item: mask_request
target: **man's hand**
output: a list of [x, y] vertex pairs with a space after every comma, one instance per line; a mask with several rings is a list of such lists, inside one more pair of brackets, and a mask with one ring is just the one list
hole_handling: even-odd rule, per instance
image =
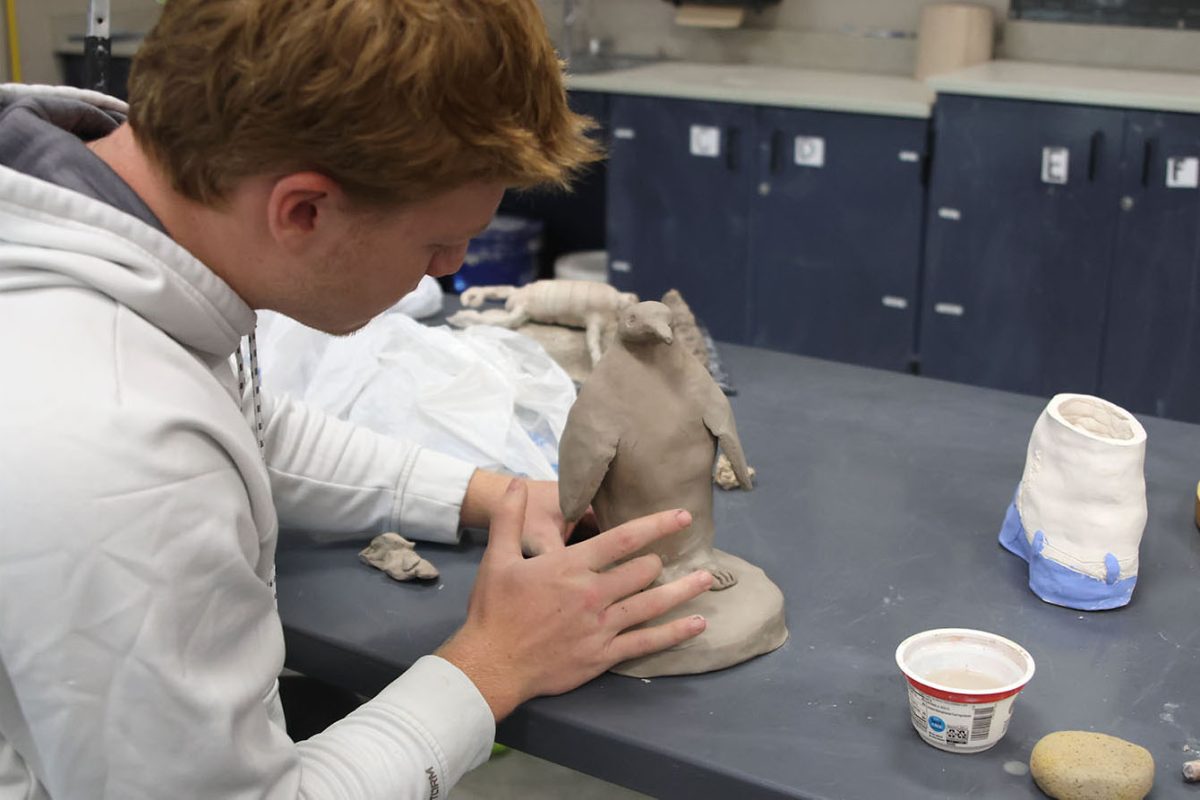
[[634, 631], [626, 630], [657, 617], [711, 588], [712, 576], [702, 570], [646, 591], [663, 569], [657, 555], [645, 555], [608, 568], [654, 541], [680, 531], [692, 522], [687, 511], [668, 511], [634, 520], [575, 545], [557, 548], [530, 560], [522, 557], [521, 535], [529, 493], [525, 482], [514, 478], [494, 513], [489, 538], [471, 596], [466, 623], [437, 653], [460, 668], [476, 684], [498, 721], [530, 697], [566, 693], [620, 662], [669, 648], [703, 632], [706, 622], [697, 615]]
[[[526, 481], [528, 498], [523, 525], [521, 544], [524, 552], [531, 555], [562, 549], [572, 533], [573, 526], [568, 526], [563, 518], [559, 501], [557, 481]], [[471, 478], [463, 504], [461, 515], [462, 524], [468, 527], [485, 528], [491, 523], [494, 511], [503, 501], [505, 491], [513, 477], [478, 469]], [[589, 514], [581, 521], [585, 526], [594, 523]]]

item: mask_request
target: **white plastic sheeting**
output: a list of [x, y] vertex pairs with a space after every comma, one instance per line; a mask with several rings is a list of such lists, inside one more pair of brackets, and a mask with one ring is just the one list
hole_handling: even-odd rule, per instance
[[556, 478], [558, 445], [576, 391], [570, 378], [533, 339], [505, 329], [480, 325], [463, 331], [428, 327], [401, 313], [386, 313], [350, 337], [336, 337], [313, 330], [281, 315], [261, 311], [258, 331], [259, 361], [264, 388], [275, 393], [285, 393], [340, 417], [382, 433], [405, 439], [489, 469], [500, 469], [537, 479]]

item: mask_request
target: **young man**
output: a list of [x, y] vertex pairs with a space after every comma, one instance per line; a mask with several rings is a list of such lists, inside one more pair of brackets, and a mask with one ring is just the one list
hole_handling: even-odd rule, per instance
[[[134, 63], [130, 106], [86, 91], [10, 86], [0, 94], [0, 798], [428, 798], [441, 795], [489, 753], [495, 722], [529, 697], [567, 691], [624, 659], [677, 644], [704, 629], [700, 618], [629, 631], [710, 587], [707, 572], [649, 589], [662, 567], [653, 556], [618, 563], [644, 545], [688, 525], [686, 511], [666, 511], [567, 548], [554, 484], [511, 481], [432, 452], [381, 437], [257, 391], [252, 309], [273, 309], [329, 333], [351, 333], [413, 288], [422, 275], [457, 270], [468, 240], [486, 225], [506, 187], [564, 182], [595, 153], [565, 101], [560, 68], [533, 0], [171, 0]], [[364, 533], [399, 527], [408, 536], [453, 542], [461, 526], [490, 526], [490, 537], [462, 630], [353, 714], [299, 745], [287, 738], [276, 693], [284, 646], [273, 594], [275, 537], [280, 525]], [[541, 545], [542, 556], [522, 558], [521, 537]]]

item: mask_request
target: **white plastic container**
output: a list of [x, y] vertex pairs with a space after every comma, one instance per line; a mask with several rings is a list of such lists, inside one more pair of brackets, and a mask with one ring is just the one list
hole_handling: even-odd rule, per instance
[[554, 271], [555, 277], [559, 279], [576, 280], [583, 280], [604, 283], [608, 283], [607, 270], [608, 253], [604, 250], [593, 250], [570, 253], [558, 257], [555, 262]]
[[1016, 697], [1034, 675], [1035, 665], [1032, 656], [1021, 646], [1001, 636], [971, 629], [935, 629], [913, 635], [900, 644], [896, 652], [896, 662], [906, 678], [913, 726], [927, 743], [939, 749], [957, 753], [978, 753], [993, 747], [1007, 731]]

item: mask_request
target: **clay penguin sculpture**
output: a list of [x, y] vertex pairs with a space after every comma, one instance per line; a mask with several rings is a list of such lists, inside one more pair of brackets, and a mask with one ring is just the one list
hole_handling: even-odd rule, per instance
[[718, 443], [728, 458], [739, 483], [748, 490], [753, 483], [738, 436], [730, 404], [705, 368], [672, 332], [672, 310], [664, 303], [649, 301], [625, 307], [619, 314], [617, 338], [581, 390], [569, 416], [560, 446], [559, 480], [561, 509], [566, 520], [577, 521], [592, 504], [602, 531], [647, 514], [676, 507], [687, 509], [693, 516], [692, 526], [643, 550], [659, 554], [665, 567], [658, 582], [665, 583], [702, 567], [714, 574], [714, 592], [735, 586], [739, 576], [714, 556], [713, 469]]
[[682, 507], [692, 513], [693, 525], [632, 556], [656, 552], [664, 564], [659, 584], [701, 568], [714, 575], [713, 591], [705, 592], [647, 624], [657, 624], [695, 614], [705, 617], [708, 624], [702, 635], [667, 650], [622, 663], [612, 669], [619, 674], [641, 678], [706, 672], [728, 667], [779, 648], [788, 638], [782, 592], [759, 567], [713, 547], [714, 533], [712, 471], [718, 443], [727, 455], [740, 485], [751, 489], [752, 478], [738, 437], [730, 404], [705, 368], [673, 333], [671, 309], [660, 302], [643, 302], [621, 310], [617, 337], [581, 390], [560, 442], [560, 502], [565, 519], [578, 520], [591, 502], [602, 531], [656, 511]]

